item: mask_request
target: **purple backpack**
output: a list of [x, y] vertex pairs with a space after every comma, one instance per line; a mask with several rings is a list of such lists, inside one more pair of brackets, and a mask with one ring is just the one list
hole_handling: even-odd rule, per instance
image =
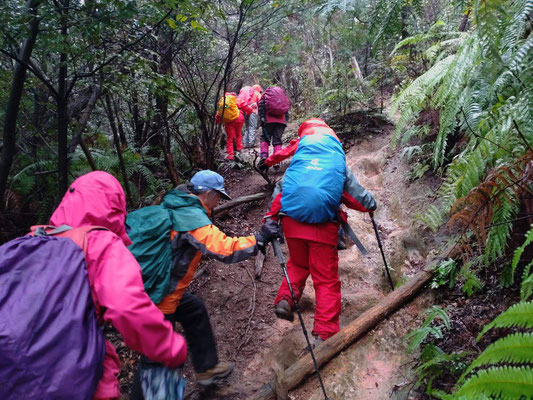
[[278, 87], [268, 87], [264, 94], [266, 111], [269, 115], [282, 115], [289, 111], [290, 106], [290, 102], [286, 94], [282, 88]]
[[0, 247], [0, 399], [92, 399], [102, 374], [105, 351], [103, 332], [98, 322], [88, 280], [85, 256], [87, 231], [105, 228], [93, 227], [84, 227], [73, 229], [67, 226], [59, 227], [32, 227], [32, 234], [11, 240]]

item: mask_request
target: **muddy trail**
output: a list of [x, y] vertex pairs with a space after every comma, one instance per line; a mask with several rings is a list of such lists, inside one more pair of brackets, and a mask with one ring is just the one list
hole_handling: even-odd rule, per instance
[[[255, 259], [231, 265], [207, 260], [200, 265], [201, 274], [192, 282], [191, 291], [206, 303], [218, 346], [220, 360], [235, 362], [235, 371], [227, 379], [208, 389], [199, 388], [194, 382], [194, 374], [190, 365], [185, 371], [188, 378], [187, 399], [246, 399], [272, 378], [274, 367], [285, 369], [306, 353], [306, 343], [297, 319], [293, 323], [275, 318], [273, 302], [282, 279], [282, 272], [273, 251], [269, 248], [260, 280], [254, 279]], [[437, 183], [427, 179], [408, 182], [408, 163], [389, 147], [392, 126], [381, 119], [361, 113], [354, 113], [329, 122], [343, 141], [347, 163], [362, 185], [372, 193], [379, 205], [375, 217], [396, 286], [421, 270], [436, 246], [437, 239], [427, 232], [415, 230], [413, 221], [432, 201]], [[427, 290], [320, 369], [330, 399], [401, 399], [416, 398], [412, 391], [414, 380], [411, 368], [413, 356], [406, 353], [405, 334], [420, 325], [422, 311], [430, 305], [431, 299]], [[339, 271], [342, 287], [341, 329], [387, 295], [391, 291], [369, 215], [348, 209], [350, 224], [370, 254], [363, 257], [355, 245], [339, 252]], [[247, 235], [259, 229], [270, 199], [265, 199], [238, 206], [222, 216], [215, 216], [214, 221], [227, 235]], [[234, 198], [268, 189], [265, 180], [250, 168], [236, 169], [228, 168], [222, 170], [228, 191]], [[289, 395], [291, 399], [323, 399], [316, 377], [312, 376]], [[309, 333], [313, 327], [314, 295], [312, 282], [309, 278], [300, 304]], [[135, 359], [122, 345], [118, 350], [124, 362], [121, 381], [124, 393], [133, 374]], [[287, 142], [296, 136], [297, 125], [290, 124], [283, 139]], [[290, 160], [286, 160], [279, 171], [268, 171], [273, 181], [281, 177]], [[255, 157], [253, 150], [244, 150], [244, 156], [250, 163]], [[283, 244], [286, 259], [289, 254]]]

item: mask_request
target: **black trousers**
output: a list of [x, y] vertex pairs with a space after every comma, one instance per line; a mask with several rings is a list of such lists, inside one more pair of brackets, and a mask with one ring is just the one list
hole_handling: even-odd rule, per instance
[[[166, 319], [173, 322], [179, 322], [183, 328], [189, 351], [192, 356], [194, 370], [198, 373], [204, 372], [214, 367], [218, 362], [217, 350], [215, 341], [207, 310], [202, 300], [188, 292], [185, 292], [174, 314], [169, 314], [165, 315]], [[130, 400], [143, 400], [141, 385], [139, 367], [137, 369], [130, 395]], [[146, 356], [141, 356], [140, 363], [144, 369], [158, 364], [150, 361]]]
[[274, 122], [272, 123], [266, 123], [262, 125], [262, 132], [261, 141], [266, 142], [275, 146], [282, 145], [282, 136], [287, 125], [280, 123]]

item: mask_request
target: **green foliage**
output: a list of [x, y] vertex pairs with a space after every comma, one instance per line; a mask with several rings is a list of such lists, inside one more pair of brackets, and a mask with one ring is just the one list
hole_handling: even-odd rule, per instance
[[524, 364], [533, 361], [533, 333], [515, 333], [506, 336], [487, 347], [477, 359], [473, 361], [463, 375], [465, 376], [472, 372], [475, 368], [488, 365], [504, 363], [509, 364]]
[[462, 373], [467, 366], [462, 360], [465, 355], [464, 353], [452, 354], [447, 354], [439, 347], [431, 343], [426, 345], [425, 345], [420, 354], [418, 365], [414, 371], [417, 377], [416, 387], [418, 387], [425, 383], [426, 389], [426, 393], [439, 398], [443, 398], [440, 392], [433, 389], [433, 382], [445, 373], [459, 374]]
[[[426, 50], [426, 56], [432, 66], [424, 73], [402, 88], [395, 97], [391, 109], [391, 114], [401, 112], [392, 143], [397, 144], [404, 135], [408, 139], [413, 136], [423, 112], [437, 110], [439, 114], [438, 130], [416, 131], [433, 144], [431, 157], [433, 168], [444, 172], [444, 182], [439, 191], [441, 203], [437, 208], [433, 207], [420, 219], [434, 230], [442, 223], [442, 217], [452, 209], [452, 216], [459, 211], [463, 230], [473, 230], [479, 245], [474, 251], [464, 240], [462, 246], [466, 257], [477, 257], [482, 251], [485, 265], [489, 265], [504, 256], [511, 233], [511, 222], [518, 212], [520, 201], [520, 168], [507, 175], [530, 150], [533, 143], [533, 77], [533, 37], [528, 26], [528, 16], [532, 8], [531, 0], [503, 1], [473, 1], [474, 30], [458, 33], [443, 27], [444, 41], [438, 40]], [[419, 34], [401, 41], [396, 49], [435, 41], [433, 33], [429, 30], [424, 34]], [[482, 187], [486, 198], [481, 202], [481, 195], [466, 208], [464, 200], [459, 208], [455, 203], [469, 196], [473, 201], [472, 190]], [[469, 281], [465, 288], [470, 292], [476, 287], [475, 279]], [[486, 179], [494, 168], [501, 172]]]
[[452, 259], [448, 259], [443, 261], [435, 268], [435, 272], [434, 277], [431, 284], [431, 288], [434, 289], [448, 284], [451, 289], [455, 285], [457, 272], [459, 267], [456, 262]]
[[521, 302], [510, 307], [496, 318], [490, 323], [486, 325], [478, 337], [478, 340], [488, 331], [493, 328], [510, 328], [514, 327], [523, 328], [529, 328], [533, 327], [533, 302]]
[[[529, 299], [533, 293], [533, 273], [531, 273], [531, 269], [533, 265], [533, 259], [525, 265], [522, 275], [521, 290], [521, 298], [523, 302]], [[525, 248], [529, 246], [533, 241], [533, 225], [530, 230], [525, 234], [526, 238], [523, 244], [516, 249], [512, 261], [510, 274], [511, 276], [511, 284], [514, 280], [514, 277], [516, 269], [520, 261]]]
[[[460, 386], [454, 394], [454, 399], [486, 398], [515, 399], [529, 398], [533, 397], [533, 333], [515, 333], [507, 335], [488, 346], [470, 365], [459, 380]], [[495, 327], [503, 328], [518, 327], [532, 328], [533, 324], [533, 303], [519, 303], [512, 306], [486, 326], [478, 337], [478, 340], [489, 330]]]
[[435, 233], [443, 222], [443, 217], [442, 210], [438, 207], [433, 205], [428, 208], [424, 213], [417, 217], [416, 220], [421, 222], [421, 223], [429, 228]]
[[[406, 335], [406, 340], [409, 340], [408, 351], [415, 351], [421, 344], [424, 341], [431, 336], [434, 338], [439, 339], [443, 337], [442, 328], [450, 329], [450, 320], [445, 310], [440, 307], [435, 305], [425, 311], [426, 317], [421, 327], [417, 328]], [[441, 321], [443, 325], [435, 325], [434, 322], [438, 319]]]

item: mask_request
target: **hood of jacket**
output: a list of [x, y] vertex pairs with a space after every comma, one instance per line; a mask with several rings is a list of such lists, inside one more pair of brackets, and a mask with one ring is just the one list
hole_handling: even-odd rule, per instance
[[74, 228], [82, 226], [101, 226], [107, 228], [121, 238], [125, 245], [132, 244], [125, 230], [125, 221], [127, 213], [124, 191], [118, 180], [109, 173], [101, 171], [95, 171], [77, 178], [70, 186], [59, 205], [52, 215], [49, 223], [55, 226], [68, 225]]
[[161, 205], [165, 208], [169, 210], [172, 222], [172, 230], [180, 232], [185, 232], [197, 229], [203, 226], [212, 224], [208, 215], [209, 213], [199, 198], [195, 195], [188, 192], [188, 187], [179, 185], [181, 187], [169, 191], [165, 197]]
[[326, 122], [321, 119], [317, 118], [312, 118], [303, 122], [300, 126], [298, 130], [298, 136], [301, 137], [308, 135], [319, 133], [328, 135], [332, 136], [340, 142], [339, 138], [338, 138], [333, 130], [328, 126]]

